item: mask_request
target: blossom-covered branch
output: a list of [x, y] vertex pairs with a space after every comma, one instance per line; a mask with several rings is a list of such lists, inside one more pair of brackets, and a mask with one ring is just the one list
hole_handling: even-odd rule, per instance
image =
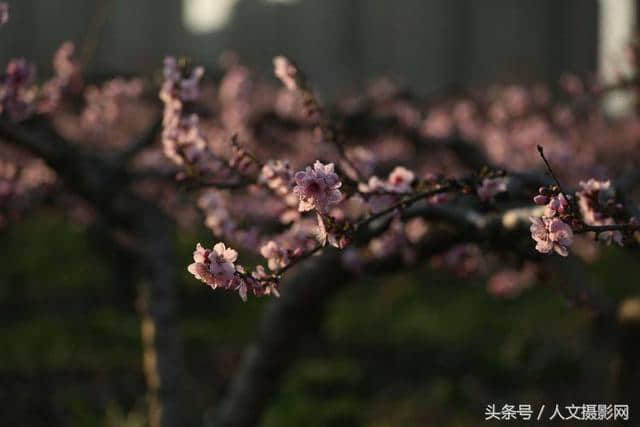
[[538, 205], [546, 206], [541, 217], [531, 216], [531, 233], [536, 245], [536, 249], [543, 253], [549, 253], [553, 251], [566, 257], [573, 242], [574, 233], [582, 233], [593, 232], [597, 238], [609, 244], [614, 242], [623, 247], [625, 237], [629, 239], [634, 232], [640, 230], [640, 224], [637, 218], [628, 216], [622, 204], [615, 201], [615, 192], [611, 185], [610, 181], [600, 181], [593, 179], [579, 183], [581, 190], [572, 195], [563, 191], [562, 186], [545, 155], [542, 147], [538, 146], [538, 151], [555, 182], [555, 186], [541, 187], [533, 200]]

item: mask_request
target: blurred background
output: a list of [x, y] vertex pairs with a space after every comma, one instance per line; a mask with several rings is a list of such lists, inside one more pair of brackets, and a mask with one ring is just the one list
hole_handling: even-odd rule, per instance
[[[629, 34], [635, 24], [634, 1], [619, 0], [617, 12], [605, 13], [606, 2], [591, 0], [402, 0], [13, 0], [10, 23], [0, 31], [0, 58], [25, 57], [36, 62], [43, 77], [49, 75], [52, 54], [64, 40], [74, 40], [93, 77], [153, 73], [167, 54], [185, 55], [213, 67], [223, 51], [235, 50], [246, 65], [270, 77], [272, 56], [284, 52], [297, 60], [312, 78], [322, 97], [329, 100], [378, 76], [389, 75], [421, 94], [449, 87], [475, 87], [497, 82], [556, 82], [565, 71], [583, 75], [601, 70], [608, 35]], [[563, 283], [538, 283], [516, 299], [499, 299], [488, 293], [482, 279], [460, 279], [426, 265], [386, 280], [368, 278], [344, 289], [331, 305], [321, 329], [307, 343], [269, 407], [262, 426], [473, 426], [482, 423], [487, 403], [627, 403], [639, 394], [620, 375], [639, 349], [627, 347], [629, 340], [604, 332], [587, 311], [575, 310], [553, 289]], [[0, 234], [0, 424], [10, 426], [145, 426], [145, 392], [135, 286], [127, 281], [129, 260], [108, 246], [101, 230], [76, 224], [54, 207], [45, 207]], [[184, 425], [198, 425], [214, 408], [255, 329], [265, 301], [252, 299], [246, 304], [230, 294], [209, 292], [184, 270], [180, 287], [181, 327], [185, 346], [187, 395], [191, 411]], [[569, 262], [562, 266], [575, 281], [588, 277], [590, 284], [613, 298], [638, 291], [631, 279], [640, 273], [636, 257], [611, 248], [584, 272], [585, 265]], [[178, 265], [188, 265], [194, 242], [212, 239], [205, 228], [180, 232], [177, 239]]]
[[75, 40], [85, 56], [91, 55], [88, 72], [98, 74], [151, 72], [166, 54], [191, 56], [198, 63], [213, 65], [224, 50], [235, 50], [249, 67], [270, 75], [272, 56], [284, 53], [294, 58], [313, 76], [314, 82], [326, 97], [358, 85], [369, 79], [382, 75], [391, 76], [421, 92], [436, 90], [448, 85], [484, 84], [507, 80], [528, 81], [556, 80], [564, 72], [595, 71], [598, 48], [598, 2], [594, 0], [492, 0], [479, 2], [467, 0], [404, 0], [397, 2], [380, 0], [20, 0], [0, 41], [0, 55], [3, 61], [18, 56], [33, 59], [44, 73], [51, 69], [51, 55], [64, 40]]

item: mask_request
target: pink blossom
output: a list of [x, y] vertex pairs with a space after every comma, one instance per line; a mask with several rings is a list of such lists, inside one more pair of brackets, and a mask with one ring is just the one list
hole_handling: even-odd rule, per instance
[[192, 101], [197, 100], [200, 94], [199, 85], [201, 79], [204, 75], [204, 68], [200, 66], [193, 69], [190, 75], [180, 81], [180, 96], [181, 100], [186, 101]]
[[411, 184], [413, 181], [415, 176], [413, 172], [401, 166], [398, 166], [389, 174], [386, 187], [389, 191], [397, 193], [406, 193], [411, 191]]
[[573, 241], [573, 232], [570, 226], [558, 218], [536, 217], [531, 216], [530, 219], [532, 223], [530, 229], [532, 237], [537, 243], [535, 249], [542, 253], [548, 253], [554, 251], [562, 256], [567, 256], [569, 248]]
[[358, 183], [358, 191], [364, 195], [368, 206], [372, 213], [379, 212], [389, 207], [395, 203], [398, 197], [390, 194], [386, 194], [387, 188], [386, 182], [375, 176], [369, 178], [368, 183]]
[[417, 217], [418, 218], [413, 218], [406, 222], [404, 229], [406, 237], [410, 242], [414, 244], [418, 244], [422, 239], [429, 231], [429, 225], [423, 218]]
[[204, 249], [198, 242], [196, 249], [193, 254], [194, 262], [188, 266], [188, 271], [198, 279], [209, 285], [214, 289], [218, 287], [227, 288], [234, 278], [234, 274], [236, 270], [234, 263], [237, 258], [237, 252], [231, 248], [227, 248], [221, 241], [214, 246], [213, 250]]
[[549, 197], [545, 195], [541, 194], [539, 194], [535, 196], [533, 200], [536, 205], [545, 205], [549, 203]]
[[139, 96], [143, 93], [143, 84], [141, 80], [135, 78], [130, 80], [126, 80], [121, 78], [115, 78], [104, 83], [101, 87], [93, 86], [89, 86], [84, 92], [86, 104], [82, 116], [83, 123], [87, 128], [94, 129], [103, 129], [107, 126], [114, 124], [121, 116], [122, 112], [122, 107], [128, 102], [138, 101]]
[[183, 77], [176, 60], [173, 56], [164, 59], [164, 74], [165, 80], [159, 94], [160, 99], [164, 102], [163, 127], [162, 139], [165, 155], [180, 166], [186, 162], [193, 163], [206, 149], [206, 140], [199, 126], [198, 116], [194, 114], [188, 114], [185, 108], [185, 104], [195, 101], [199, 96], [199, 83], [205, 71], [202, 67], [196, 67], [189, 76]]
[[70, 41], [63, 42], [54, 55], [53, 62], [54, 70], [58, 76], [69, 78], [77, 72], [77, 64], [73, 57], [75, 49], [74, 43]]
[[289, 164], [287, 161], [275, 160], [269, 160], [262, 168], [260, 173], [259, 180], [266, 185], [277, 194], [282, 196], [286, 195], [291, 191], [293, 182], [293, 173]]
[[584, 92], [584, 85], [583, 81], [579, 77], [574, 74], [563, 74], [560, 79], [560, 84], [563, 89], [568, 93], [575, 96], [580, 95]]
[[[597, 226], [608, 225], [612, 225], [616, 223], [615, 219], [604, 214], [606, 206], [615, 202], [615, 193], [611, 185], [610, 181], [599, 181], [594, 179], [579, 182], [582, 191], [577, 192], [578, 204], [583, 220], [585, 224]], [[598, 234], [598, 238], [610, 245], [614, 242], [623, 247], [623, 234], [619, 231], [615, 230], [603, 232]]]
[[455, 125], [451, 116], [448, 112], [442, 109], [435, 109], [430, 111], [427, 117], [423, 122], [421, 128], [421, 133], [426, 136], [431, 138], [444, 139], [448, 137], [453, 133]]
[[503, 93], [505, 106], [511, 115], [515, 116], [519, 116], [523, 114], [527, 109], [529, 107], [530, 99], [529, 95], [525, 89], [520, 86], [513, 85], [506, 88]]
[[482, 201], [487, 202], [491, 200], [494, 196], [507, 190], [506, 182], [504, 178], [484, 178], [482, 183], [477, 189], [478, 196]]
[[349, 239], [345, 233], [341, 232], [336, 232], [336, 229], [342, 231], [343, 221], [337, 222], [335, 217], [324, 217], [318, 213], [317, 215], [318, 225], [317, 237], [319, 242], [323, 245], [327, 244], [340, 249], [344, 249], [349, 243]]
[[579, 181], [579, 185], [584, 192], [590, 192], [607, 191], [611, 189], [611, 183], [609, 180], [605, 181], [601, 181], [591, 178], [587, 181]]
[[277, 78], [280, 79], [287, 89], [292, 90], [298, 90], [298, 84], [299, 72], [295, 65], [287, 58], [284, 56], [277, 56], [273, 59], [274, 71]]
[[230, 248], [226, 248], [224, 244], [220, 242], [215, 245], [212, 252], [209, 255], [209, 260], [211, 263], [210, 269], [213, 274], [218, 276], [225, 280], [230, 280], [233, 278], [233, 274], [235, 270], [233, 263], [237, 260], [237, 251]]
[[[254, 292], [257, 296], [268, 295], [273, 295], [276, 297], [281, 297], [278, 290], [279, 284], [279, 280], [276, 278], [268, 274], [267, 273], [262, 265], [257, 265], [255, 270], [251, 274], [252, 278], [256, 280], [260, 285]], [[260, 293], [256, 292], [259, 288]]]
[[386, 190], [386, 186], [385, 182], [376, 176], [369, 177], [368, 183], [358, 183], [358, 190], [363, 193], [367, 193], [380, 192]]
[[555, 216], [559, 214], [563, 214], [568, 213], [569, 209], [569, 204], [564, 194], [560, 193], [557, 195], [551, 197], [546, 207], [544, 215], [546, 217], [551, 217]]
[[299, 199], [299, 211], [303, 212], [316, 208], [319, 212], [326, 213], [331, 205], [335, 205], [342, 199], [342, 195], [339, 189], [342, 184], [338, 176], [334, 171], [334, 164], [330, 163], [325, 165], [319, 161], [315, 161], [313, 168], [307, 167], [305, 171], [299, 171], [293, 176], [297, 185], [292, 189]]
[[46, 113], [52, 112], [59, 104], [65, 91], [71, 91], [76, 92], [81, 88], [82, 82], [79, 63], [74, 57], [75, 46], [73, 42], [67, 41], [62, 44], [55, 53], [53, 59], [53, 66], [55, 75], [45, 83], [42, 87], [41, 99], [38, 106], [39, 111]]
[[4, 25], [8, 22], [9, 18], [9, 7], [7, 3], [5, 2], [0, 2], [0, 26]]
[[0, 114], [8, 114], [13, 121], [20, 121], [25, 119], [35, 112], [36, 89], [35, 82], [35, 67], [23, 59], [15, 59], [10, 61], [7, 67], [6, 73], [0, 77]]
[[269, 268], [273, 271], [277, 271], [278, 269], [283, 268], [290, 263], [289, 253], [286, 249], [282, 247], [274, 240], [270, 240], [260, 248], [260, 252], [263, 257], [267, 260]]

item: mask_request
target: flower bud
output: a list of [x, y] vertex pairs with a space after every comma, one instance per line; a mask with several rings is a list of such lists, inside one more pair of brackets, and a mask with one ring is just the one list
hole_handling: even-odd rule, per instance
[[545, 195], [539, 194], [540, 195], [536, 195], [533, 199], [535, 204], [538, 205], [545, 205], [549, 202], [549, 198]]

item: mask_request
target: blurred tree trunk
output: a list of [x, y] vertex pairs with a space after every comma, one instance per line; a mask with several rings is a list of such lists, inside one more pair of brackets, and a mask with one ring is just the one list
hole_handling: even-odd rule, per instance
[[628, 404], [630, 408], [637, 408], [640, 404], [640, 297], [624, 299], [620, 304], [618, 310], [618, 315], [619, 331], [618, 338], [619, 364], [617, 367], [617, 389], [618, 393], [617, 398], [619, 404]]
[[184, 425], [181, 408], [183, 363], [182, 341], [180, 335], [177, 315], [176, 256], [174, 249], [175, 225], [156, 206], [149, 206], [135, 223], [134, 233], [139, 234], [138, 240], [141, 245], [140, 262], [143, 268], [142, 281], [139, 288], [138, 307], [141, 319], [141, 334], [143, 350], [143, 368], [147, 385], [148, 405], [148, 426], [153, 427], [175, 427]]
[[[175, 224], [158, 206], [142, 198], [130, 190], [131, 177], [125, 161], [114, 161], [113, 157], [102, 156], [93, 151], [84, 150], [62, 138], [44, 119], [35, 118], [30, 121], [20, 124], [0, 122], [0, 137], [21, 147], [40, 157], [54, 170], [70, 191], [83, 198], [93, 206], [114, 236], [124, 236], [123, 249], [128, 250], [142, 274], [144, 285], [141, 289], [139, 304], [142, 319], [143, 365], [149, 392], [149, 426], [154, 427], [182, 427], [184, 423], [181, 410], [183, 360], [182, 345], [178, 324], [176, 289], [176, 257], [174, 249]], [[148, 142], [153, 142], [156, 132], [143, 137]], [[138, 142], [131, 145], [140, 148], [142, 144]]]

